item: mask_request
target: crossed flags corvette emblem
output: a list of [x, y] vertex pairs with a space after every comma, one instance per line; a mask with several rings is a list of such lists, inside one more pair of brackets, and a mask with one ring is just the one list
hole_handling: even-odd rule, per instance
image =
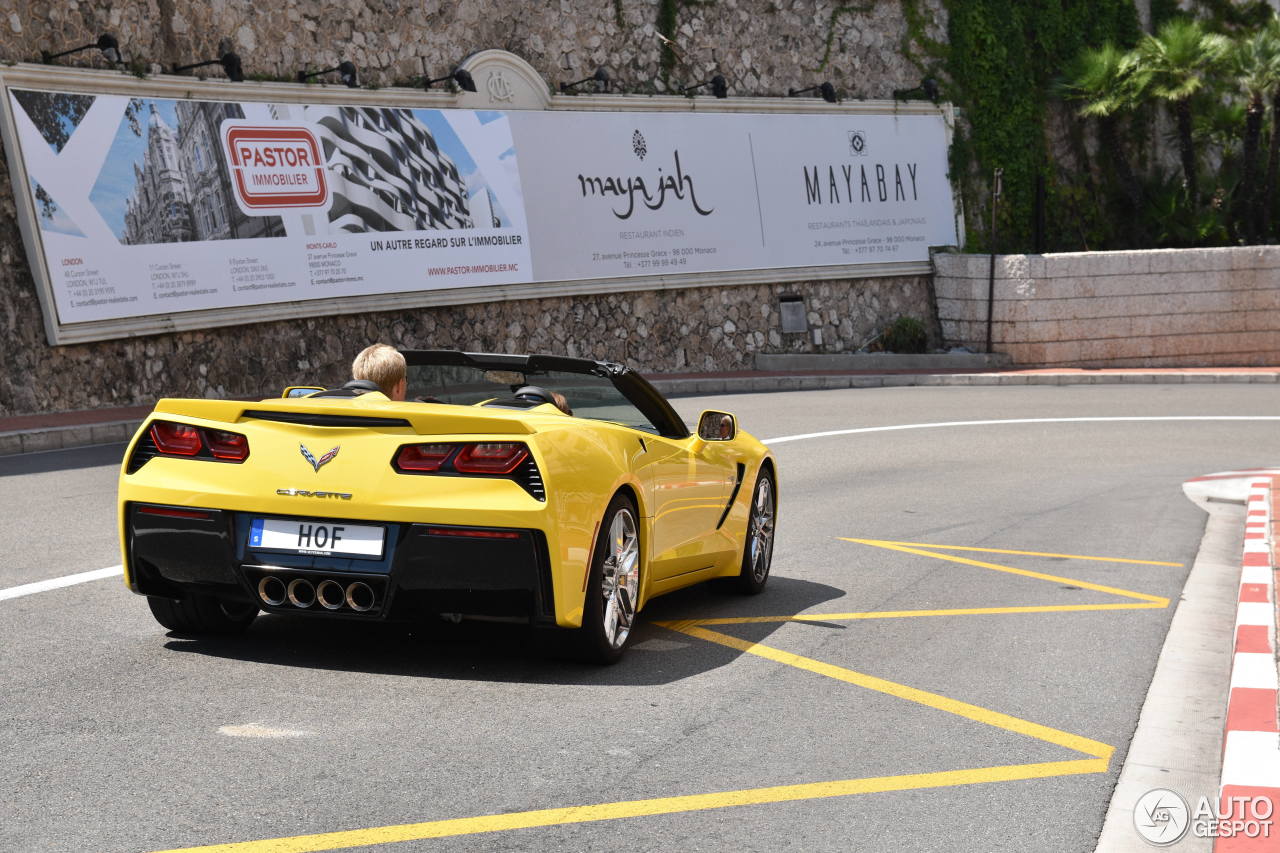
[[336, 446], [323, 455], [318, 460], [304, 444], [300, 444], [300, 450], [302, 455], [312, 466], [317, 473], [321, 467], [337, 456], [341, 446]]

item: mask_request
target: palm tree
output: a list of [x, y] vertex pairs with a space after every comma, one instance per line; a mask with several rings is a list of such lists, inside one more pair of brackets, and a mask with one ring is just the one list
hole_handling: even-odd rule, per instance
[[[1272, 112], [1271, 132], [1262, 204], [1262, 215], [1260, 231], [1264, 240], [1271, 234], [1271, 220], [1274, 208], [1276, 187], [1280, 168], [1280, 68], [1278, 66], [1271, 90]], [[1280, 18], [1274, 17], [1262, 31], [1262, 36], [1273, 45], [1275, 61], [1280, 67]]]
[[1118, 119], [1119, 115], [1136, 107], [1138, 103], [1133, 79], [1134, 63], [1128, 54], [1110, 43], [1106, 43], [1101, 48], [1085, 50], [1077, 60], [1069, 81], [1064, 87], [1067, 96], [1086, 101], [1079, 111], [1079, 115], [1098, 118], [1099, 139], [1105, 152], [1109, 156], [1133, 217], [1130, 221], [1136, 224], [1138, 219], [1136, 215], [1142, 204], [1142, 190], [1122, 147]]
[[1144, 35], [1135, 49], [1133, 60], [1133, 82], [1138, 92], [1169, 103], [1176, 117], [1181, 160], [1187, 196], [1194, 204], [1198, 201], [1197, 164], [1192, 129], [1191, 98], [1205, 85], [1205, 76], [1218, 65], [1231, 44], [1223, 36], [1207, 33], [1199, 22], [1175, 17], [1163, 24], [1155, 35]]
[[[1257, 242], [1265, 233], [1266, 225], [1262, 211], [1264, 195], [1258, 181], [1260, 144], [1266, 107], [1266, 96], [1276, 91], [1280, 84], [1280, 39], [1272, 38], [1265, 29], [1244, 38], [1233, 46], [1229, 56], [1229, 68], [1237, 83], [1247, 96], [1243, 142], [1241, 182], [1237, 190], [1237, 218], [1242, 224], [1248, 242]], [[1273, 133], [1272, 152], [1276, 148]]]

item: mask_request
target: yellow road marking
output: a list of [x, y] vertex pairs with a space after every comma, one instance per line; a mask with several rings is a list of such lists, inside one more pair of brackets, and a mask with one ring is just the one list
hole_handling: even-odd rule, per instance
[[895, 545], [923, 548], [1017, 555], [1033, 556], [1116, 563], [1177, 567], [1184, 567], [1182, 563], [1125, 558], [1090, 556], [1044, 552], [948, 545], [880, 540], [857, 540], [848, 539], [844, 541], [872, 542]]
[[945, 546], [840, 537], [848, 541], [1107, 593], [1141, 602], [1082, 605], [1052, 605], [791, 615], [780, 617], [738, 617], [657, 622], [663, 627], [763, 658], [1092, 756], [1085, 759], [779, 786], [452, 819], [158, 851], [162, 853], [306, 853], [417, 840], [685, 812], [892, 791], [931, 788], [1107, 772], [1114, 746], [940, 695], [711, 630], [702, 626], [791, 621], [808, 622], [934, 616], [1167, 608], [1168, 598], [925, 550], [929, 548], [1171, 566], [1182, 564], [956, 546]]
[[1037, 605], [998, 607], [854, 612], [821, 614], [792, 614], [779, 616], [729, 617], [690, 620], [658, 624], [686, 626], [792, 622], [815, 622], [947, 616], [1152, 609], [1166, 608], [1170, 601], [1166, 598], [1104, 585], [946, 554], [935, 553], [923, 549], [931, 548], [1040, 556], [1057, 556], [1073, 559], [1134, 563], [1179, 567], [1183, 564], [1073, 555], [1063, 555], [1002, 549], [981, 549], [962, 546], [939, 546], [917, 543], [837, 537], [842, 541], [873, 546], [1058, 583], [1064, 583], [1082, 588], [1137, 600], [1144, 603], [1127, 604], [1113, 603], [1058, 605]]
[[676, 628], [676, 623], [657, 623], [692, 636], [790, 666], [811, 672], [1005, 730], [1030, 737], [1108, 761], [1115, 748], [1103, 743], [957, 700], [753, 642], [688, 624]]
[[843, 541], [861, 544], [983, 568], [1058, 583], [1063, 583], [1077, 586], [1081, 588], [1154, 603], [1161, 607], [1166, 607], [1170, 601], [1166, 598], [1104, 585], [997, 564], [974, 560], [949, 554], [940, 554], [883, 540], [858, 539], [838, 537]]
[[758, 805], [883, 792], [988, 783], [1106, 772], [1107, 759], [1074, 760], [789, 785], [501, 814], [270, 839], [174, 849], [157, 853], [306, 853], [417, 840], [629, 818], [750, 805]]
[[758, 623], [846, 621], [872, 619], [886, 619], [941, 616], [1016, 614], [1027, 613], [1070, 612], [1147, 609], [1161, 609], [1168, 605], [1160, 602], [1085, 604], [1077, 605], [1042, 605], [924, 610], [878, 611], [820, 614], [803, 614], [779, 616], [739, 617], [725, 617], [691, 620], [687, 623], [703, 626]]

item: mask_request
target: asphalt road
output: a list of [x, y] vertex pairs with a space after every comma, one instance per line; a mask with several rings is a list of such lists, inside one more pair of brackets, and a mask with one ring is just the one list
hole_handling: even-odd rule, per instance
[[[416, 631], [261, 616], [243, 639], [202, 642], [166, 636], [141, 601], [111, 579], [0, 601], [0, 781], [0, 851], [145, 851], [654, 798], [747, 791], [746, 801], [783, 798], [758, 789], [795, 784], [794, 800], [733, 806], [723, 797], [689, 801], [667, 814], [575, 823], [570, 812], [541, 827], [384, 844], [396, 835], [354, 834], [347, 849], [389, 851], [577, 849], [1091, 851], [1180, 590], [1204, 528], [1204, 515], [1180, 493], [1183, 480], [1210, 472], [1275, 464], [1280, 453], [1276, 422], [1123, 421], [966, 425], [834, 435], [777, 443], [782, 501], [773, 577], [764, 596], [748, 599], [705, 586], [653, 601], [622, 664], [601, 669], [562, 662], [519, 630], [489, 624]], [[679, 399], [676, 406], [691, 422], [702, 407], [735, 411], [746, 429], [763, 438], [872, 427], [982, 419], [1280, 415], [1280, 388], [1258, 385], [1156, 385], [1087, 387], [895, 388]], [[119, 563], [113, 524], [118, 446], [0, 459], [0, 589]], [[719, 624], [680, 632], [659, 621], [835, 613], [827, 619]], [[959, 547], [1136, 559], [1132, 564], [963, 550]], [[923, 543], [914, 553], [849, 539]], [[746, 654], [742, 640], [780, 651]], [[894, 618], [846, 618], [888, 610]]]

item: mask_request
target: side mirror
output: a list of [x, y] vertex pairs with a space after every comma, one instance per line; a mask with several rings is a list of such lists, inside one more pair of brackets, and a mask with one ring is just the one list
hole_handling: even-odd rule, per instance
[[697, 433], [700, 438], [706, 441], [728, 441], [734, 439], [737, 433], [736, 420], [732, 414], [711, 410], [706, 410], [700, 415]]
[[309, 396], [310, 394], [326, 390], [323, 386], [290, 386], [285, 388], [281, 396], [283, 398], [296, 398]]

